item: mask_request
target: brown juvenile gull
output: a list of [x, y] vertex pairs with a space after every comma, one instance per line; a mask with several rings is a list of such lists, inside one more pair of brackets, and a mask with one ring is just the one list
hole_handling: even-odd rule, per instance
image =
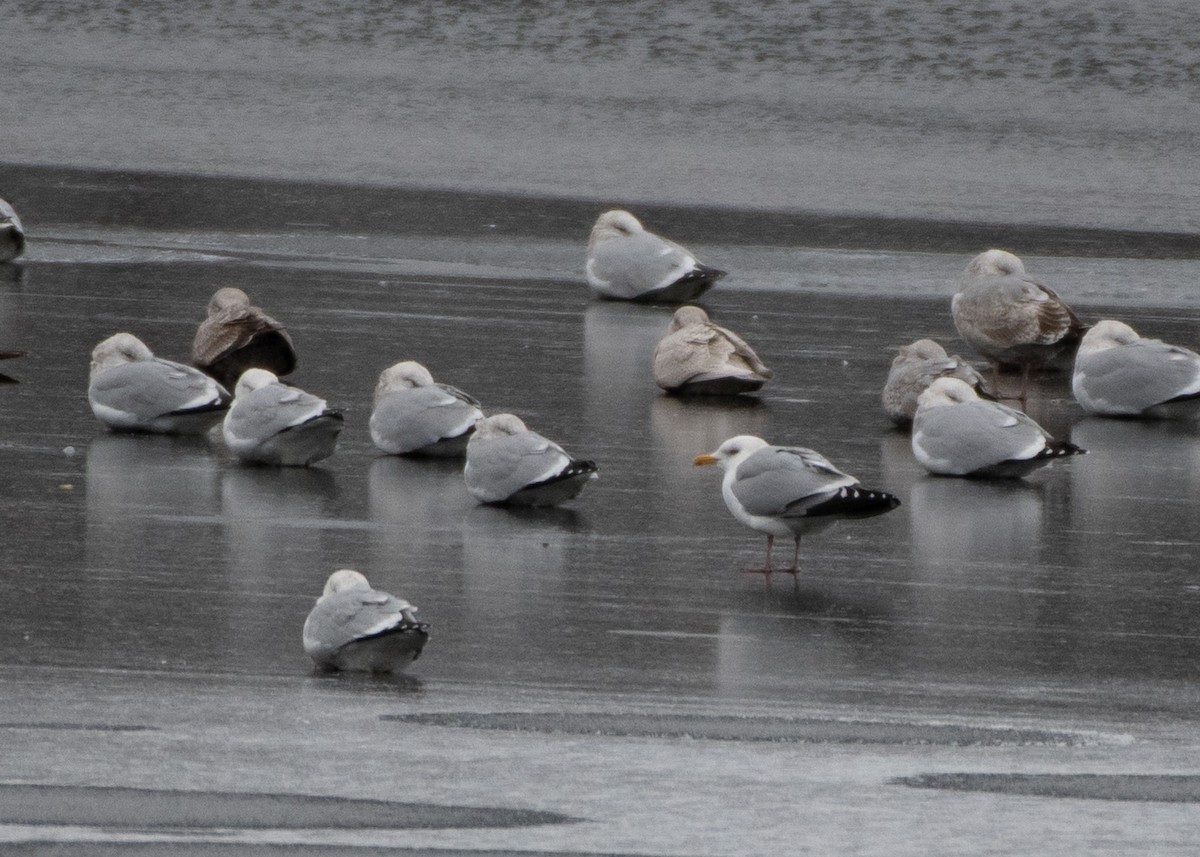
[[0, 197], [0, 263], [9, 262], [19, 257], [24, 251], [26, 245], [25, 230], [15, 210], [6, 200]]
[[857, 479], [839, 470], [820, 454], [808, 448], [775, 446], [756, 436], [742, 435], [725, 440], [714, 452], [695, 456], [695, 466], [718, 464], [723, 468], [722, 495], [729, 510], [740, 522], [767, 535], [767, 556], [765, 569], [749, 569], [769, 574], [773, 571], [771, 553], [776, 536], [793, 538], [795, 543], [793, 562], [787, 572], [797, 573], [800, 540], [803, 535], [820, 532], [842, 519], [866, 518], [885, 513], [899, 506], [900, 500], [890, 493], [862, 489]]
[[580, 493], [589, 480], [596, 478], [598, 469], [594, 462], [574, 458], [555, 443], [527, 428], [519, 418], [511, 414], [498, 414], [479, 420], [467, 446], [464, 476], [468, 492], [482, 503], [530, 506], [550, 506], [572, 499]]
[[198, 328], [193, 342], [192, 363], [210, 374], [227, 387], [232, 387], [248, 368], [263, 368], [278, 376], [287, 375], [296, 368], [296, 354], [290, 337], [282, 325], [252, 304], [246, 293], [239, 288], [225, 287], [214, 292], [207, 309], [207, 317]]
[[320, 597], [305, 620], [302, 636], [304, 649], [317, 665], [325, 669], [385, 673], [402, 671], [419, 656], [428, 638], [428, 625], [417, 621], [413, 615], [417, 608], [408, 602], [385, 592], [372, 589], [365, 576], [356, 570], [343, 569], [334, 572], [329, 578]]
[[98, 420], [112, 430], [169, 434], [200, 434], [207, 431], [224, 417], [230, 406], [230, 395], [217, 381], [196, 368], [156, 357], [142, 341], [130, 333], [121, 332], [98, 343], [92, 353], [88, 390], [89, 405]]
[[634, 215], [624, 210], [610, 210], [600, 215], [590, 234], [585, 271], [587, 282], [595, 294], [604, 298], [645, 302], [677, 303], [694, 300], [712, 287], [726, 272], [702, 264], [682, 246], [646, 230]]
[[698, 306], [683, 306], [675, 311], [668, 333], [656, 346], [653, 362], [653, 374], [656, 384], [666, 391], [679, 394], [712, 395], [729, 395], [759, 390], [773, 375], [749, 346], [735, 333], [711, 322], [706, 312]]
[[414, 361], [403, 361], [383, 370], [375, 391], [374, 408], [369, 421], [369, 429], [374, 445], [388, 454], [418, 454], [445, 457], [462, 456], [476, 423], [483, 415], [479, 401], [451, 385], [436, 383], [427, 368]]
[[959, 334], [968, 344], [993, 363], [997, 391], [1000, 366], [1017, 366], [1022, 376], [1019, 400], [1025, 401], [1030, 371], [1061, 359], [1070, 360], [1086, 328], [1067, 304], [1051, 290], [1029, 278], [1020, 259], [1013, 254], [1002, 250], [991, 249], [974, 257], [961, 276], [960, 289], [952, 299], [952, 316]]
[[235, 388], [233, 402], [224, 420], [223, 435], [229, 450], [246, 462], [292, 466], [305, 466], [333, 455], [344, 420], [340, 412], [328, 408], [325, 401], [300, 389], [280, 383], [274, 374], [264, 369], [252, 368], [243, 373]]
[[938, 475], [976, 477], [1019, 478], [1060, 458], [1087, 452], [1070, 442], [1056, 440], [1032, 419], [1022, 412], [996, 402], [981, 400], [968, 384], [956, 378], [940, 378], [921, 394], [913, 425], [911, 444], [914, 455], [927, 470]]
[[1076, 355], [1072, 384], [1075, 399], [1089, 413], [1104, 416], [1147, 417], [1194, 417], [1200, 413], [1200, 353], [1155, 339], [1142, 338], [1127, 324], [1114, 320], [1101, 320], [1085, 334]]
[[898, 355], [893, 360], [881, 397], [882, 407], [886, 415], [897, 425], [910, 424], [917, 409], [918, 396], [938, 377], [957, 377], [969, 384], [987, 398], [991, 398], [978, 371], [961, 357], [948, 354], [942, 346], [930, 339], [920, 339], [908, 345], [900, 346]]

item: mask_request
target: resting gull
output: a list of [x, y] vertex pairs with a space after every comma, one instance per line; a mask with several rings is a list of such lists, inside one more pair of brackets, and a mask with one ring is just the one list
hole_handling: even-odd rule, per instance
[[797, 573], [800, 540], [803, 535], [821, 532], [843, 518], [865, 518], [885, 513], [899, 506], [900, 500], [890, 493], [862, 489], [857, 479], [839, 470], [820, 454], [808, 448], [775, 446], [756, 436], [742, 435], [725, 440], [714, 452], [696, 456], [693, 463], [698, 466], [718, 464], [723, 468], [722, 494], [728, 509], [740, 522], [767, 535], [767, 556], [765, 569], [752, 569], [769, 574], [773, 571], [771, 554], [775, 537], [791, 537], [795, 543], [793, 562], [787, 572]]
[[595, 462], [573, 458], [555, 443], [528, 429], [519, 418], [511, 414], [498, 414], [479, 420], [467, 446], [464, 476], [468, 492], [482, 503], [528, 506], [551, 506], [571, 499], [578, 495], [589, 480], [596, 478], [598, 469]]
[[0, 263], [8, 262], [17, 258], [24, 252], [26, 241], [24, 228], [15, 210], [6, 200], [0, 197]]
[[708, 291], [726, 272], [699, 263], [691, 253], [679, 245], [644, 229], [636, 217], [624, 210], [610, 210], [600, 215], [590, 234], [585, 272], [590, 287], [598, 296], [611, 299], [669, 303], [691, 301]]
[[936, 379], [919, 398], [919, 405], [914, 419], [911, 444], [914, 455], [922, 465], [932, 473], [953, 476], [1019, 478], [1062, 457], [1087, 452], [1070, 442], [1054, 440], [1042, 427], [1024, 413], [996, 402], [981, 400], [970, 385], [957, 378]]
[[962, 274], [960, 289], [951, 301], [954, 324], [963, 339], [992, 363], [997, 376], [1000, 366], [1017, 366], [1022, 373], [1020, 400], [1025, 401], [1030, 371], [1061, 359], [1071, 359], [1085, 328], [1070, 307], [1051, 290], [1029, 278], [1020, 259], [1013, 254], [1002, 250], [992, 249], [976, 256]]
[[319, 667], [329, 669], [383, 673], [401, 671], [419, 656], [428, 638], [428, 625], [417, 621], [413, 615], [417, 608], [404, 600], [371, 588], [365, 576], [356, 570], [344, 569], [334, 572], [329, 578], [320, 597], [306, 619], [303, 629], [303, 648]]
[[130, 333], [122, 332], [103, 340], [93, 349], [89, 377], [88, 400], [95, 417], [111, 430], [168, 434], [201, 434], [220, 421], [230, 407], [230, 394], [211, 377], [193, 367], [156, 357], [142, 341]]
[[916, 411], [918, 396], [938, 377], [958, 377], [987, 398], [993, 398], [987, 392], [982, 378], [976, 369], [962, 358], [956, 355], [949, 355], [941, 345], [930, 339], [920, 339], [908, 345], [900, 346], [898, 355], [893, 360], [881, 397], [883, 411], [897, 426], [910, 424]]
[[668, 392], [688, 395], [727, 395], [756, 391], [773, 376], [771, 370], [765, 366], [748, 344], [732, 331], [712, 323], [705, 311], [698, 306], [683, 306], [675, 311], [668, 333], [656, 346], [653, 362], [653, 376], [657, 385]]
[[1142, 338], [1127, 324], [1114, 320], [1102, 320], [1085, 334], [1076, 356], [1072, 386], [1076, 400], [1089, 413], [1105, 416], [1194, 417], [1200, 413], [1200, 356], [1196, 352], [1155, 339]]
[[198, 327], [193, 343], [192, 356], [193, 364], [212, 375], [227, 387], [232, 387], [248, 368], [263, 368], [278, 376], [287, 375], [296, 368], [296, 354], [290, 337], [282, 325], [252, 304], [246, 293], [239, 288], [225, 287], [214, 292], [207, 309], [207, 317]]
[[427, 368], [415, 361], [404, 361], [387, 368], [381, 374], [374, 394], [374, 408], [369, 421], [369, 429], [374, 445], [388, 454], [419, 454], [446, 457], [463, 456], [477, 420], [483, 416], [480, 403], [471, 396], [452, 386], [435, 382]]
[[223, 435], [230, 450], [245, 462], [294, 466], [305, 466], [333, 455], [344, 420], [340, 412], [328, 408], [325, 401], [300, 389], [282, 384], [272, 372], [254, 367], [243, 373], [235, 388], [233, 402], [224, 420]]

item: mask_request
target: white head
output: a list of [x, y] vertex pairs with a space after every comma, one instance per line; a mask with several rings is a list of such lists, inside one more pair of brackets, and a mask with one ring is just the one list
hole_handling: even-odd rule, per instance
[[589, 244], [614, 238], [626, 237], [645, 231], [636, 217], [627, 211], [614, 209], [601, 214], [594, 225], [590, 233]]
[[1015, 255], [1007, 251], [996, 249], [990, 249], [973, 258], [966, 268], [966, 274], [1002, 275], [1025, 274], [1025, 268], [1021, 260]]
[[670, 332], [673, 333], [686, 327], [693, 325], [710, 323], [710, 319], [705, 310], [697, 306], [686, 305], [678, 308], [674, 313], [670, 327]]
[[342, 569], [334, 572], [328, 579], [323, 590], [322, 597], [345, 591], [356, 590], [364, 590], [369, 591], [371, 587], [365, 576], [356, 570], [348, 569]]
[[475, 423], [475, 430], [470, 442], [495, 439], [500, 437], [520, 434], [529, 431], [523, 422], [513, 414], [504, 413], [482, 418]]
[[739, 435], [726, 440], [714, 452], [699, 455], [694, 458], [693, 464], [697, 466], [704, 466], [714, 464], [720, 464], [723, 469], [727, 469], [757, 451], [770, 445], [766, 441], [759, 437], [747, 435]]
[[894, 359], [892, 364], [893, 368], [907, 363], [935, 359], [945, 359], [948, 355], [944, 348], [931, 339], [920, 339], [908, 345], [900, 346], [898, 355]]
[[402, 389], [409, 389], [433, 385], [434, 379], [426, 367], [414, 361], [403, 361], [390, 366], [381, 373], [376, 387], [374, 396], [376, 401], [389, 393]]
[[267, 370], [259, 368], [250, 368], [243, 372], [237, 382], [234, 392], [235, 398], [245, 395], [253, 391], [279, 382], [278, 377], [273, 373]]
[[979, 400], [978, 396], [973, 388], [966, 382], [956, 377], [942, 377], [937, 379], [918, 396], [918, 409], [961, 404]]
[[1119, 321], [1106, 319], [1098, 322], [1088, 330], [1082, 339], [1078, 351], [1082, 353], [1094, 353], [1118, 346], [1131, 344], [1142, 338], [1128, 325]]
[[91, 375], [114, 366], [132, 362], [153, 360], [154, 356], [150, 349], [137, 337], [127, 332], [121, 332], [113, 335], [96, 345], [92, 353], [90, 369]]
[[247, 294], [239, 288], [233, 287], [223, 287], [215, 292], [211, 298], [206, 313], [211, 317], [227, 309], [233, 308], [250, 307], [250, 300]]

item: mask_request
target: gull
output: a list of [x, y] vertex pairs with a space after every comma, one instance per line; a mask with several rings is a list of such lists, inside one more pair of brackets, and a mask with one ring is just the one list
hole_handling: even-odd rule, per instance
[[333, 455], [344, 420], [340, 412], [328, 408], [325, 401], [300, 389], [282, 384], [274, 374], [264, 369], [253, 368], [245, 371], [235, 386], [233, 402], [224, 420], [223, 435], [230, 451], [246, 462], [294, 466], [305, 466]]
[[528, 429], [519, 418], [511, 414], [498, 414], [479, 420], [467, 446], [464, 476], [468, 492], [481, 503], [529, 506], [550, 506], [572, 499], [580, 493], [588, 481], [597, 477], [598, 467], [593, 461], [574, 459], [557, 444]]
[[963, 340], [994, 364], [994, 385], [998, 391], [998, 373], [1001, 366], [1018, 366], [1022, 375], [1020, 401], [1025, 401], [1031, 370], [1071, 356], [1086, 328], [1067, 304], [1051, 290], [1029, 278], [1020, 259], [1013, 254], [1002, 250], [991, 249], [973, 258], [962, 275], [960, 289], [952, 298], [952, 313], [955, 326]]
[[980, 477], [1019, 478], [1060, 458], [1087, 452], [1070, 442], [1055, 440], [1039, 425], [1024, 413], [996, 402], [982, 400], [968, 384], [957, 378], [936, 379], [921, 396], [913, 424], [911, 444], [915, 457], [930, 472], [941, 475]]
[[679, 245], [644, 229], [636, 217], [625, 210], [610, 210], [600, 215], [590, 233], [585, 273], [590, 287], [598, 296], [611, 299], [671, 303], [694, 300], [713, 286], [726, 272], [699, 263], [691, 253]]
[[245, 292], [238, 288], [226, 287], [215, 291], [208, 305], [207, 317], [198, 328], [193, 342], [192, 355], [193, 364], [210, 374], [227, 387], [232, 387], [247, 368], [263, 368], [278, 376], [289, 374], [296, 367], [296, 354], [290, 337], [281, 324], [253, 305]]
[[1182, 347], [1168, 344], [1156, 339], [1142, 338], [1127, 324], [1114, 320], [1101, 320], [1085, 334], [1076, 356], [1072, 384], [1075, 399], [1089, 413], [1104, 416], [1193, 417], [1200, 413], [1200, 354]]
[[221, 420], [230, 407], [230, 396], [226, 389], [209, 376], [194, 367], [155, 357], [150, 348], [134, 335], [123, 331], [104, 340], [93, 348], [89, 375], [88, 400], [94, 414], [99, 421], [112, 430], [169, 434], [202, 434]]
[[786, 571], [795, 575], [798, 570], [798, 558], [801, 536], [823, 531], [841, 519], [865, 518], [885, 513], [899, 506], [900, 500], [890, 493], [863, 489], [857, 479], [839, 470], [820, 454], [808, 448], [775, 446], [756, 436], [742, 435], [725, 440], [714, 452], [696, 456], [692, 464], [698, 466], [718, 464], [723, 468], [722, 495], [727, 507], [738, 521], [767, 535], [766, 568], [750, 570], [772, 574], [772, 548], [775, 537], [791, 537], [795, 543], [793, 563]]
[[369, 421], [369, 429], [374, 445], [388, 454], [420, 454], [445, 457], [462, 456], [465, 452], [467, 443], [483, 413], [479, 401], [451, 385], [436, 383], [427, 368], [414, 361], [403, 361], [384, 370], [379, 377], [374, 396], [374, 408]]
[[653, 374], [656, 384], [663, 389], [676, 394], [727, 395], [759, 390], [773, 374], [745, 342], [736, 334], [711, 322], [706, 312], [698, 306], [683, 306], [675, 311], [668, 333], [656, 346], [653, 362]]
[[408, 602], [385, 592], [372, 589], [366, 577], [356, 570], [343, 569], [334, 572], [327, 580], [323, 593], [305, 620], [302, 636], [304, 649], [317, 665], [325, 669], [382, 673], [401, 671], [419, 656], [428, 638], [428, 625], [417, 621], [413, 615], [417, 608]]
[[956, 355], [949, 355], [941, 345], [930, 339], [920, 339], [908, 345], [900, 346], [898, 355], [893, 360], [881, 397], [883, 411], [897, 425], [910, 424], [917, 409], [918, 396], [938, 377], [958, 377], [987, 398], [992, 398], [986, 391], [983, 380], [977, 370], [962, 358]]
[[26, 241], [24, 228], [15, 210], [6, 200], [0, 197], [0, 263], [12, 261], [23, 253], [26, 245]]

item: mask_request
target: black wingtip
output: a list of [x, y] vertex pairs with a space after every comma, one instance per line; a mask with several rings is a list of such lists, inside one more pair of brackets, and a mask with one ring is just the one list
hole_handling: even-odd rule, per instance
[[887, 492], [867, 490], [854, 486], [841, 488], [837, 494], [825, 501], [810, 508], [807, 513], [807, 517], [834, 515], [849, 518], [864, 518], [886, 513], [900, 506], [901, 502], [899, 498]]

